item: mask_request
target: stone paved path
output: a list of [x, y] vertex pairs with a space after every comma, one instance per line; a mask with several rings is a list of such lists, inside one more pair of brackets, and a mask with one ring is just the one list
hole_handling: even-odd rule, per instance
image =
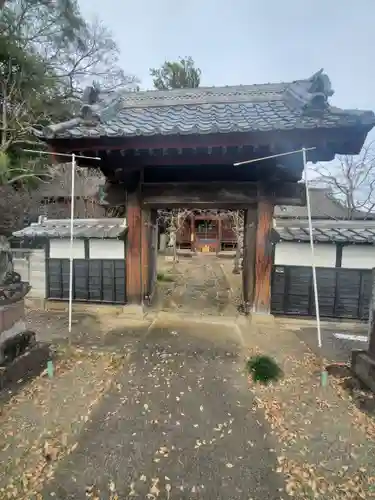
[[205, 325], [201, 325], [202, 333], [187, 325], [174, 330], [157, 326], [136, 350], [128, 368], [119, 374], [115, 388], [105, 396], [102, 404], [82, 435], [75, 450], [58, 465], [54, 478], [42, 491], [42, 499], [81, 499], [85, 498], [116, 499], [149, 499], [176, 500], [189, 499], [262, 500], [283, 498], [281, 477], [276, 472], [276, 443], [269, 436], [261, 415], [250, 411], [253, 401], [243, 370], [243, 363], [237, 344], [222, 341], [212, 344], [205, 336]]
[[230, 286], [227, 280], [220, 264], [220, 260], [215, 256], [201, 254], [197, 254], [190, 258], [180, 258], [180, 262], [176, 266], [174, 275], [175, 279], [175, 283], [159, 283], [158, 299], [155, 305], [159, 310], [166, 310], [197, 314], [203, 314], [225, 316], [236, 316], [237, 312], [236, 305], [231, 297]]

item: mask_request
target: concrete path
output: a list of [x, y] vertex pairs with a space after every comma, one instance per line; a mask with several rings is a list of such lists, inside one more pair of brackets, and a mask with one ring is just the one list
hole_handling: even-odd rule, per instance
[[199, 314], [225, 316], [236, 316], [237, 312], [236, 305], [232, 299], [230, 291], [230, 286], [220, 264], [220, 259], [213, 255], [197, 254], [191, 258], [181, 259], [175, 268], [175, 283], [159, 283], [158, 298], [154, 307], [159, 310], [180, 312], [184, 312], [190, 314]]
[[[104, 398], [102, 405], [87, 426], [74, 451], [58, 465], [54, 478], [42, 491], [42, 498], [67, 499], [93, 498], [108, 499], [151, 499], [176, 500], [189, 499], [262, 500], [283, 498], [281, 477], [276, 472], [276, 446], [260, 414], [252, 412], [253, 399], [243, 370], [244, 364], [233, 326], [211, 325], [193, 325], [186, 322], [173, 327], [156, 324], [144, 341], [138, 345], [130, 361], [129, 367], [118, 376], [115, 387]], [[215, 336], [215, 344], [208, 339]]]

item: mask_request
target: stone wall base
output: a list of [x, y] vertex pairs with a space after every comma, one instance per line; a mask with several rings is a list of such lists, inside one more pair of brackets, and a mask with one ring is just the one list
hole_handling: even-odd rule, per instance
[[[145, 316], [145, 310], [143, 306], [137, 305], [102, 304], [86, 303], [74, 302], [72, 307], [73, 313], [85, 313], [95, 315], [103, 315], [107, 314], [125, 317], [129, 317], [131, 319], [143, 319]], [[44, 304], [40, 303], [40, 308], [49, 311], [61, 311], [68, 312], [68, 302], [62, 301], [44, 300]], [[26, 305], [31, 308], [34, 305], [31, 301]]]
[[275, 318], [273, 314], [269, 313], [270, 314], [264, 313], [259, 313], [251, 312], [249, 316], [251, 324], [254, 325], [274, 325], [275, 323]]
[[25, 299], [25, 304], [26, 308], [40, 310], [45, 310], [46, 306], [46, 299], [38, 297], [30, 297], [26, 296]]
[[370, 389], [375, 393], [375, 360], [369, 355], [367, 351], [355, 350], [357, 351], [352, 351], [351, 366], [352, 370], [359, 379], [362, 382]]

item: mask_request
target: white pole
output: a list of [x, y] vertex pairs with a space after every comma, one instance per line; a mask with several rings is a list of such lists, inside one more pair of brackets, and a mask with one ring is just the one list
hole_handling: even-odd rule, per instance
[[261, 160], [271, 159], [280, 157], [294, 154], [305, 151], [315, 150], [317, 148], [313, 147], [309, 147], [311, 148], [304, 148], [287, 152], [281, 153], [259, 158], [254, 158], [250, 160], [239, 162], [232, 164], [235, 166], [239, 166], [252, 163], [257, 162]]
[[74, 206], [75, 184], [75, 173], [76, 167], [75, 163], [76, 161], [74, 152], [71, 159], [71, 204], [70, 227], [70, 238], [69, 273], [69, 311], [68, 328], [69, 334], [71, 334], [72, 326], [72, 312], [73, 290], [73, 252], [74, 230]]
[[75, 182], [76, 158], [84, 159], [101, 160], [101, 157], [94, 157], [81, 155], [77, 155], [68, 153], [62, 153], [46, 151], [36, 150], [22, 149], [22, 151], [34, 154], [57, 156], [71, 157], [71, 166], [72, 164], [71, 173], [72, 176], [71, 181], [71, 207], [70, 230], [70, 263], [69, 286], [68, 327], [69, 334], [71, 333], [72, 325], [72, 310], [73, 288], [73, 248], [74, 226], [74, 204]]
[[317, 331], [318, 347], [321, 348], [322, 346], [321, 325], [320, 322], [320, 314], [318, 293], [315, 262], [314, 244], [313, 237], [313, 231], [311, 215], [311, 210], [309, 190], [308, 183], [307, 168], [306, 149], [304, 148], [302, 149], [303, 159], [304, 173], [306, 193], [306, 198], [308, 218], [309, 231], [311, 252], [312, 264], [312, 272], [314, 293], [316, 314], [316, 321]]

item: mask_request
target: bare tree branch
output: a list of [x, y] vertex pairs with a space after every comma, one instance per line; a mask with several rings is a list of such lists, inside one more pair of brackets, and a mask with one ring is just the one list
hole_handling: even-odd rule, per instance
[[365, 145], [359, 156], [338, 156], [333, 164], [329, 166], [319, 164], [314, 167], [314, 171], [319, 175], [314, 183], [330, 188], [332, 195], [346, 207], [348, 220], [355, 218], [357, 212], [363, 212], [364, 217], [374, 211], [375, 205], [375, 152], [374, 141]]
[[240, 266], [241, 256], [243, 251], [244, 231], [244, 210], [228, 210], [221, 213], [229, 220], [231, 224], [231, 229], [233, 230], [236, 240], [236, 252], [234, 262], [234, 267], [233, 272], [237, 274], [240, 272]]
[[177, 236], [183, 227], [186, 220], [194, 211], [187, 209], [168, 209], [166, 210], [158, 210], [157, 215], [157, 220], [158, 224], [162, 224], [165, 228], [168, 235], [168, 247], [172, 248], [173, 256], [173, 262], [176, 263], [177, 261]]

